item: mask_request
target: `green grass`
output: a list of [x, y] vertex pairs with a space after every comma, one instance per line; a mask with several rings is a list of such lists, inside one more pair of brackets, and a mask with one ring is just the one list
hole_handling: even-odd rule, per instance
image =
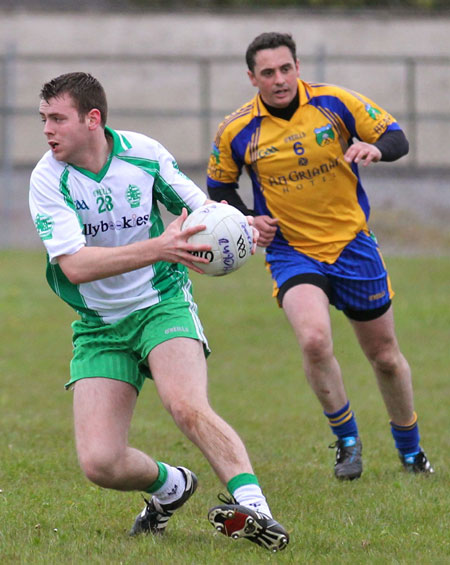
[[217, 279], [194, 275], [194, 291], [213, 353], [209, 359], [211, 401], [216, 410], [237, 429], [245, 441], [275, 516], [290, 530], [291, 542], [286, 550], [275, 556], [245, 541], [234, 542], [215, 532], [205, 518], [209, 507], [216, 503], [216, 495], [223, 489], [199, 452], [183, 437], [161, 407], [151, 382], [144, 387], [131, 429], [130, 442], [161, 460], [194, 468], [200, 479], [198, 494], [172, 519], [165, 539], [127, 538], [127, 532], [142, 504], [141, 494], [105, 491], [89, 484], [80, 473], [74, 449], [70, 393], [63, 390], [71, 354], [70, 327], [74, 314], [46, 287], [42, 252], [0, 252], [0, 433], [0, 562], [7, 564], [210, 564], [314, 563], [437, 564], [450, 563], [449, 425], [450, 307], [449, 302], [450, 258], [388, 258], [388, 265], [397, 295], [394, 302], [398, 337], [413, 369], [416, 400], [424, 446], [437, 472], [430, 479], [403, 474], [391, 439], [387, 417], [369, 366], [357, 346], [345, 317], [333, 311], [335, 347], [364, 442], [365, 472], [359, 481], [339, 484], [332, 476], [334, 452], [326, 448], [333, 440], [317, 402], [304, 380], [299, 351], [285, 317], [270, 297], [271, 285], [260, 255], [236, 274]]

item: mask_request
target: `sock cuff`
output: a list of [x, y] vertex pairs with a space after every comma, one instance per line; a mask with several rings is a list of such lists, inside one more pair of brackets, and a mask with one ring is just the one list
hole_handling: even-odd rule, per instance
[[333, 413], [331, 413], [323, 412], [326, 417], [330, 419], [336, 418], [340, 416], [346, 412], [350, 410], [350, 401], [347, 401], [347, 402], [342, 408], [337, 411]]
[[350, 407], [350, 402], [348, 401], [341, 409], [333, 413], [323, 412], [329, 421], [330, 425], [334, 427], [342, 424], [351, 419], [353, 413]]
[[163, 462], [156, 461], [159, 471], [158, 476], [155, 482], [150, 485], [144, 492], [153, 493], [158, 490], [163, 486], [167, 479], [168, 475], [168, 471], [166, 466]]
[[237, 475], [230, 480], [227, 484], [227, 490], [233, 495], [234, 491], [240, 487], [247, 485], [252, 484], [259, 486], [258, 478], [253, 474], [247, 473], [244, 473]]
[[408, 424], [406, 425], [398, 425], [391, 421], [390, 422], [391, 427], [396, 430], [401, 431], [407, 431], [413, 429], [417, 424], [418, 418], [416, 412], [413, 412], [413, 417], [412, 421]]

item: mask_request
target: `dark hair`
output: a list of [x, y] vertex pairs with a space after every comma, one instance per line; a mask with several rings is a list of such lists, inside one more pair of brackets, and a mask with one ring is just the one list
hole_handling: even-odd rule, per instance
[[254, 71], [255, 63], [255, 57], [257, 52], [264, 49], [274, 49], [283, 46], [289, 47], [295, 62], [297, 60], [296, 51], [296, 45], [290, 33], [267, 32], [259, 35], [251, 42], [246, 51], [246, 62], [249, 69], [252, 73]]
[[70, 95], [74, 102], [81, 119], [91, 110], [95, 108], [99, 110], [101, 115], [101, 125], [104, 127], [106, 123], [108, 110], [106, 96], [105, 92], [100, 82], [91, 75], [83, 72], [71, 72], [59, 76], [44, 84], [40, 93], [40, 98], [48, 102], [51, 98], [55, 98], [65, 94]]

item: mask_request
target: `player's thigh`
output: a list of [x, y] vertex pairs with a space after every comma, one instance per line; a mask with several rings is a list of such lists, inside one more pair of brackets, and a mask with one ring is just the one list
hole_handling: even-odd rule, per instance
[[160, 397], [165, 407], [169, 409], [176, 403], [182, 402], [194, 405], [207, 404], [207, 366], [203, 341], [195, 339], [177, 337], [161, 343], [152, 349], [148, 357], [149, 366]]
[[304, 347], [310, 340], [322, 340], [325, 342], [331, 342], [331, 326], [328, 297], [320, 287], [310, 284], [299, 284], [289, 289], [284, 296], [282, 306], [300, 344]]
[[350, 320], [352, 326], [361, 347], [364, 352], [369, 359], [373, 359], [384, 352], [397, 352], [398, 348], [398, 344], [395, 332], [394, 319], [392, 305], [388, 310], [378, 318], [368, 321], [362, 321]]
[[120, 451], [126, 447], [129, 427], [135, 406], [137, 397], [136, 389], [128, 383], [114, 379], [104, 378], [86, 378], [77, 381], [74, 386], [73, 398], [74, 426], [78, 453], [106, 451]]

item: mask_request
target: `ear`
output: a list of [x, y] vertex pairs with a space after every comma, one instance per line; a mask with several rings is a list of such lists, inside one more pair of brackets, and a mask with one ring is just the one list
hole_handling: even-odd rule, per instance
[[295, 66], [297, 74], [297, 76], [300, 76], [300, 63], [298, 57], [295, 62]]
[[91, 110], [90, 110], [86, 116], [87, 125], [90, 130], [94, 130], [101, 126], [101, 114], [99, 110], [95, 108]]
[[251, 83], [254, 87], [257, 87], [258, 85], [255, 76], [253, 72], [249, 70], [247, 70], [247, 73]]

